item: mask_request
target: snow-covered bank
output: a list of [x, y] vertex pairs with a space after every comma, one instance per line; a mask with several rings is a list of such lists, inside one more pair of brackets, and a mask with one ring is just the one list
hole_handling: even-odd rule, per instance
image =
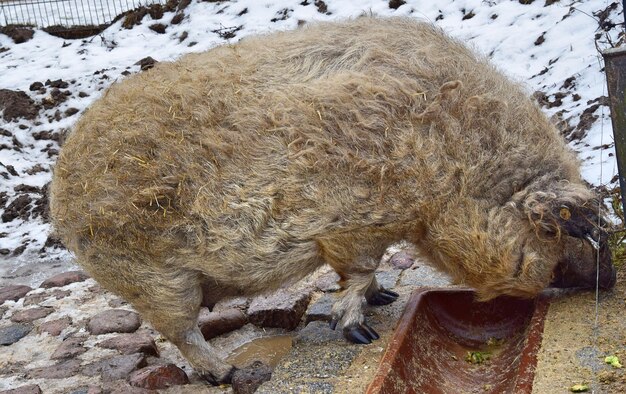
[[[529, 96], [535, 92], [547, 114], [560, 121], [563, 132], [582, 159], [584, 177], [594, 185], [608, 184], [616, 173], [608, 108], [605, 104], [606, 88], [601, 57], [597, 49], [607, 48], [623, 39], [622, 12], [620, 4], [603, 1], [513, 1], [451, 0], [434, 2], [421, 0], [397, 1], [376, 0], [346, 1], [235, 0], [231, 1], [193, 2], [184, 8], [148, 13], [131, 29], [123, 28], [123, 18], [98, 35], [87, 39], [68, 40], [52, 36], [36, 29], [33, 38], [16, 45], [9, 36], [0, 33], [0, 89], [25, 92], [31, 100], [36, 115], [30, 119], [19, 117], [0, 119], [0, 284], [28, 281], [36, 285], [38, 264], [48, 261], [45, 271], [55, 265], [68, 265], [70, 256], [48, 239], [50, 227], [45, 216], [46, 193], [45, 188], [58, 153], [59, 143], [81, 114], [111, 84], [140, 69], [138, 61], [149, 56], [158, 61], [173, 60], [186, 53], [201, 51], [226, 42], [234, 42], [248, 35], [295, 28], [303, 23], [357, 17], [363, 14], [410, 16], [429, 20], [488, 56], [504, 71], [527, 86]], [[31, 277], [25, 279], [23, 272], [31, 270]]]

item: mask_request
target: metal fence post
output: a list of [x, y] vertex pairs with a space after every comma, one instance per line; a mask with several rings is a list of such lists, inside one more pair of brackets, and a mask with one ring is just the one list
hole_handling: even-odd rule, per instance
[[626, 88], [626, 48], [611, 48], [602, 53], [604, 59], [607, 82], [612, 123], [618, 169], [620, 189], [623, 209], [626, 213], [626, 200], [625, 196], [626, 190], [626, 100], [625, 92]]

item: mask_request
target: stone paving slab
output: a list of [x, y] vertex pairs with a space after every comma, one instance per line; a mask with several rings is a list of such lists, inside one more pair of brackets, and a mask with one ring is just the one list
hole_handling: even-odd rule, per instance
[[[152, 379], [160, 382], [160, 377], [152, 377], [155, 372], [176, 370], [179, 381], [187, 384], [157, 391], [171, 393], [232, 393], [231, 386], [215, 387], [207, 385], [182, 357], [176, 348], [137, 315], [129, 304], [104, 290], [92, 279], [85, 278], [82, 273], [59, 274], [49, 282], [55, 286], [37, 288], [9, 298], [4, 303], [0, 331], [8, 332], [6, 344], [0, 353], [0, 391], [21, 387], [37, 387], [44, 393], [119, 392], [145, 392], [136, 377], [149, 370]], [[205, 311], [203, 325], [213, 317], [236, 313], [241, 322], [223, 331], [235, 330], [215, 337], [209, 341], [225, 357], [235, 349], [256, 338], [291, 333], [294, 337], [292, 350], [277, 365], [270, 381], [261, 386], [261, 392], [336, 392], [336, 386], [341, 385], [357, 360], [368, 354], [367, 360], [379, 358], [415, 283], [430, 285], [442, 283], [442, 277], [426, 269], [395, 269], [391, 265], [383, 264], [376, 276], [380, 284], [401, 294], [400, 299], [393, 304], [380, 307], [366, 307], [365, 314], [369, 323], [384, 338], [368, 346], [351, 344], [345, 341], [340, 330], [332, 331], [324, 317], [338, 295], [332, 283], [334, 276], [328, 267], [287, 289], [253, 299], [237, 299], [221, 302], [213, 313]], [[260, 323], [249, 317], [260, 311], [269, 316], [279, 316], [276, 321]], [[307, 318], [305, 310], [313, 311], [323, 303], [321, 320]], [[267, 327], [258, 327], [253, 324], [240, 325], [248, 320]], [[183, 378], [179, 370], [189, 378], [188, 384]], [[30, 322], [17, 324], [14, 320]], [[365, 375], [360, 381], [368, 381]]]
[[[211, 387], [194, 372], [175, 347], [167, 341], [146, 322], [140, 321], [129, 305], [102, 289], [91, 278], [57, 287], [34, 289], [2, 303], [0, 369], [0, 391], [21, 388], [55, 394], [59, 393], [146, 392], [137, 378], [142, 370], [161, 385], [161, 376], [153, 377], [159, 371], [165, 371], [185, 384], [157, 391], [167, 393], [232, 393], [231, 386]], [[326, 267], [289, 291], [281, 290], [278, 296], [265, 296], [264, 300], [278, 299], [277, 308], [282, 310], [290, 304], [302, 314], [302, 299], [311, 300], [295, 329], [259, 327], [249, 323], [208, 341], [225, 357], [235, 349], [257, 338], [290, 333], [293, 337], [293, 347], [274, 369], [271, 380], [260, 386], [259, 393], [363, 393], [372, 379], [389, 340], [411, 294], [418, 287], [450, 286], [448, 278], [417, 260], [411, 267], [401, 270], [384, 263], [376, 275], [380, 284], [399, 293], [399, 300], [389, 305], [374, 307], [366, 306], [364, 312], [368, 322], [382, 337], [368, 345], [356, 345], [345, 342], [340, 329], [333, 331], [328, 326], [327, 315], [338, 293], [328, 280], [330, 270]], [[599, 328], [594, 324], [595, 310], [594, 293], [581, 293], [557, 298], [551, 304], [546, 322], [545, 336], [540, 354], [535, 393], [562, 392], [575, 383], [587, 382], [598, 393], [626, 392], [626, 378], [623, 370], [613, 370], [603, 362], [604, 355], [615, 354], [626, 360], [625, 286], [622, 278], [615, 291], [601, 294], [599, 308]], [[89, 332], [98, 316], [105, 311], [121, 319], [127, 317], [134, 334], [113, 333], [93, 334]], [[222, 302], [217, 311], [208, 313], [218, 317], [228, 313], [242, 317], [252, 304], [248, 298]], [[292, 300], [284, 300], [285, 294], [296, 294]], [[26, 315], [28, 323], [18, 323]], [[123, 322], [117, 322], [114, 327], [123, 327]]]

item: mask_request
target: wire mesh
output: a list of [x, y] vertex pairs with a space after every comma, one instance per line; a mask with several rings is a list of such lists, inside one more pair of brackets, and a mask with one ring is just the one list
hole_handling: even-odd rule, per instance
[[0, 26], [15, 25], [25, 25], [43, 28], [54, 26], [70, 27], [85, 26], [100, 26], [109, 24], [119, 15], [127, 11], [154, 4], [165, 4], [167, 0], [0, 0]]

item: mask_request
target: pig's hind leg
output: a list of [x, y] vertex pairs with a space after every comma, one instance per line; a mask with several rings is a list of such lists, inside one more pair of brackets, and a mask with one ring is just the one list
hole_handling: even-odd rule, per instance
[[87, 265], [95, 279], [108, 289], [123, 297], [166, 338], [174, 344], [199, 374], [213, 384], [229, 383], [235, 368], [221, 359], [216, 350], [206, 342], [198, 326], [198, 316], [202, 299], [202, 290], [200, 276], [197, 272], [171, 264], [157, 265], [147, 261], [145, 257], [129, 256], [112, 256], [108, 254], [104, 260], [91, 255]]

